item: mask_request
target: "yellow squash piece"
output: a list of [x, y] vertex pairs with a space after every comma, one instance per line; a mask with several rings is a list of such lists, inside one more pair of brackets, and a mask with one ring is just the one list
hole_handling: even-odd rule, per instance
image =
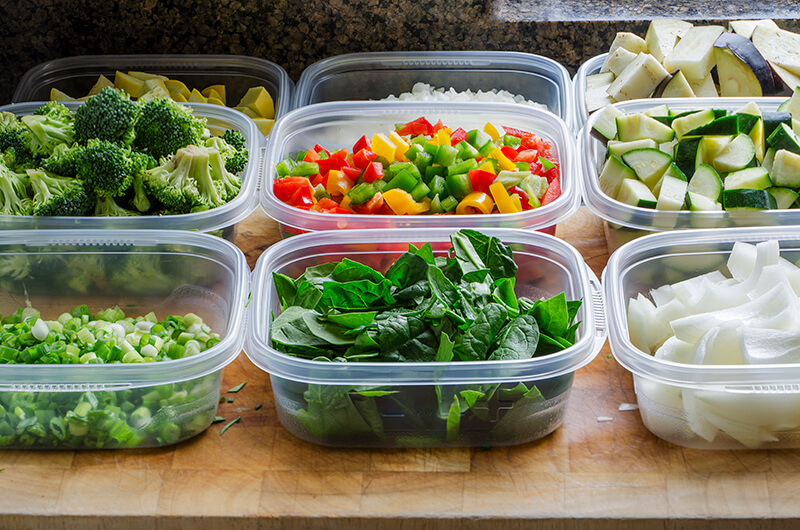
[[[216, 97], [226, 103], [226, 88], [224, 84], [215, 84], [207, 87], [200, 92], [208, 98], [212, 97]], [[215, 96], [211, 93], [216, 93], [217, 95]]]
[[108, 78], [101, 74], [98, 78], [96, 82], [90, 90], [87, 95], [91, 96], [95, 95], [100, 92], [101, 89], [108, 86], [113, 87], [114, 83]]
[[240, 107], [238, 106], [233, 108], [243, 113], [249, 117], [253, 119], [259, 118], [259, 117], [254, 110], [248, 107]]
[[216, 97], [208, 97], [207, 99], [207, 103], [212, 104], [223, 106], [225, 106], [224, 102]]
[[270, 118], [274, 118], [274, 103], [272, 98], [268, 91], [262, 86], [249, 88], [238, 104], [237, 107], [249, 107], [254, 110], [259, 117]]
[[143, 80], [131, 76], [120, 71], [116, 71], [114, 83], [115, 87], [129, 94], [133, 98], [137, 98], [143, 93], [142, 90], [144, 84]]
[[178, 93], [171, 96], [174, 101], [179, 102], [188, 102], [187, 98], [181, 93]]
[[207, 101], [205, 97], [196, 89], [193, 89], [188, 99], [189, 102], [193, 102], [206, 103]]
[[177, 96], [182, 94], [183, 98], [183, 102], [187, 100], [191, 93], [187, 86], [181, 81], [172, 79], [167, 79], [164, 83], [172, 98], [178, 101]]
[[144, 81], [142, 89], [142, 94], [145, 94], [156, 88], [161, 88], [165, 94], [170, 94], [163, 80], [158, 78], [152, 78]]
[[274, 123], [274, 119], [262, 118], [252, 118], [261, 132], [266, 137], [269, 133]]
[[170, 95], [163, 86], [155, 86], [155, 87], [143, 94], [139, 99], [140, 102], [150, 101], [154, 99], [163, 98], [170, 98]]
[[76, 99], [61, 91], [55, 88], [51, 88], [50, 95], [50, 101], [76, 101]]
[[139, 71], [128, 71], [128, 75], [135, 78], [140, 80], [145, 81], [152, 79], [159, 79], [163, 82], [167, 81], [169, 78], [163, 75], [155, 74]]

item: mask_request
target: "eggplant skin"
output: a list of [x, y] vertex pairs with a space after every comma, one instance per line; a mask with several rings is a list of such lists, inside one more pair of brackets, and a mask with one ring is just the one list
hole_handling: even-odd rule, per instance
[[677, 69], [670, 73], [658, 84], [654, 90], [652, 97], [657, 98], [663, 97], [663, 93], [666, 87], [669, 83], [681, 69]]
[[775, 85], [771, 68], [766, 60], [751, 41], [745, 37], [739, 34], [726, 32], [721, 35], [713, 45], [718, 48], [727, 48], [739, 59], [751, 69], [761, 85], [763, 96], [770, 96], [775, 95]]

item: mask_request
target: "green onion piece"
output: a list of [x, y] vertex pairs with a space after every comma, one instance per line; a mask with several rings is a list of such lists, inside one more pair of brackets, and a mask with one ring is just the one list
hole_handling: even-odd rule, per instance
[[232, 403], [234, 402], [234, 398], [232, 397], [228, 397], [227, 400], [228, 403]]
[[254, 407], [254, 410], [260, 410], [262, 408], [263, 404], [259, 404]]
[[212, 419], [212, 423], [217, 423], [225, 421], [225, 417], [219, 416], [215, 416], [213, 420]]
[[220, 436], [222, 436], [229, 428], [235, 424], [240, 422], [241, 420], [241, 416], [237, 416], [237, 418], [236, 418], [227, 424], [222, 428], [220, 432]]
[[231, 393], [237, 393], [248, 383], [245, 381], [233, 387], [226, 392]]

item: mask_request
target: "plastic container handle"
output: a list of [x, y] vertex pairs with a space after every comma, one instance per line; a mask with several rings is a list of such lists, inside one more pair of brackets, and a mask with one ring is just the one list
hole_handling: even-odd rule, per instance
[[[725, 386], [723, 391], [739, 394], [752, 394], [756, 393], [761, 394], [800, 394], [800, 384], [770, 384], [766, 385], [741, 385]], [[708, 388], [711, 390], [718, 390], [714, 388]]]
[[133, 386], [129, 383], [114, 383], [108, 384], [100, 383], [96, 384], [79, 383], [75, 384], [10, 384], [0, 385], [0, 392], [84, 392], [107, 391], [117, 391], [129, 389]]
[[263, 146], [259, 148], [259, 154], [256, 184], [255, 190], [259, 194], [264, 180], [265, 170], [266, 156], [267, 146]]
[[599, 351], [605, 342], [607, 337], [606, 317], [604, 303], [602, 295], [602, 285], [594, 272], [587, 265], [586, 269], [589, 276], [589, 281], [591, 292], [594, 321], [595, 321], [595, 348]]

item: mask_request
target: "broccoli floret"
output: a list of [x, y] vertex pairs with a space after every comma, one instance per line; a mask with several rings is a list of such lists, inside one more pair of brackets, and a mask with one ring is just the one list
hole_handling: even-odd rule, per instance
[[140, 212], [144, 213], [151, 209], [152, 205], [147, 193], [144, 181], [144, 173], [137, 173], [134, 177], [133, 184], [134, 196], [131, 200], [131, 204]]
[[74, 116], [71, 110], [61, 103], [57, 101], [48, 101], [47, 103], [34, 111], [33, 115], [41, 115], [50, 116], [55, 119], [68, 122], [73, 120]]
[[59, 144], [71, 145], [74, 141], [74, 120], [71, 112], [67, 109], [66, 113], [61, 111], [59, 107], [52, 106], [47, 113], [26, 115], [20, 119], [30, 132], [28, 148], [35, 156], [49, 157]]
[[222, 161], [223, 159], [220, 153], [214, 149], [209, 149], [209, 159], [210, 175], [218, 191], [224, 202], [228, 202], [234, 199], [238, 194], [241, 188], [241, 179], [227, 169], [227, 164], [223, 165]]
[[[205, 141], [205, 146], [209, 148], [213, 148], [218, 150], [222, 156], [225, 163], [225, 168], [231, 173], [236, 174], [244, 170], [248, 161], [248, 151], [242, 147], [241, 149], [233, 146], [226, 141], [224, 137], [212, 137]], [[232, 132], [230, 129], [226, 134]]]
[[30, 215], [32, 212], [33, 204], [28, 193], [28, 182], [27, 175], [16, 173], [0, 162], [0, 215]]
[[112, 286], [123, 292], [137, 292], [151, 294], [163, 294], [171, 292], [176, 287], [175, 276], [170, 275], [162, 270], [163, 256], [138, 252], [126, 255], [119, 264], [115, 267], [110, 279]]
[[67, 277], [66, 283], [68, 287], [80, 293], [87, 293], [94, 288], [94, 290], [102, 292], [106, 290], [108, 283], [108, 279], [103, 256], [99, 254], [81, 253], [82, 254], [70, 256], [69, 262], [65, 266], [70, 273]]
[[60, 144], [49, 157], [43, 159], [40, 163], [40, 167], [49, 172], [64, 176], [74, 177], [77, 173], [78, 163], [83, 155], [83, 146], [74, 143], [71, 147], [66, 144]]
[[237, 130], [233, 129], [227, 129], [221, 137], [224, 140], [231, 146], [236, 149], [241, 150], [245, 149], [246, 139], [243, 133]]
[[27, 170], [33, 192], [33, 215], [42, 216], [82, 216], [87, 214], [95, 204], [95, 199], [86, 192], [84, 185], [81, 181], [73, 177], [60, 176], [40, 170]]
[[25, 279], [30, 276], [31, 270], [31, 263], [30, 261], [31, 255], [21, 254], [4, 254], [0, 256], [0, 277], [4, 280], [12, 280], [17, 281]]
[[169, 98], [157, 98], [141, 104], [141, 114], [135, 126], [135, 136], [134, 145], [136, 149], [145, 152], [158, 160], [171, 155], [181, 148], [191, 144], [201, 144], [206, 133], [206, 120], [192, 115], [191, 107], [183, 106]]
[[94, 213], [95, 216], [113, 216], [117, 217], [136, 216], [140, 215], [138, 212], [126, 209], [118, 205], [116, 201], [111, 197], [105, 196], [107, 197], [98, 196], [95, 206]]
[[[173, 157], [160, 165], [146, 172], [144, 179], [147, 188], [151, 195], [161, 202], [169, 213], [187, 213], [200, 202], [200, 194], [193, 175], [197, 172], [197, 146], [191, 146], [178, 150]], [[208, 165], [208, 158], [201, 157], [201, 164]]]
[[132, 183], [136, 170], [140, 163], [130, 149], [105, 140], [92, 139], [88, 141], [87, 145], [78, 161], [76, 176], [87, 184], [90, 189], [99, 196], [116, 197], [124, 195]]
[[31, 142], [30, 138], [31, 134], [27, 127], [12, 113], [3, 111], [0, 115], [0, 155], [0, 159], [2, 159], [6, 166], [17, 171], [23, 170], [29, 167], [34, 167], [35, 161], [35, 157], [28, 147]]
[[126, 145], [131, 145], [135, 137], [135, 126], [140, 114], [140, 105], [130, 99], [128, 94], [110, 87], [105, 87], [75, 111], [75, 137], [78, 142], [85, 143], [92, 139], [105, 140]]

